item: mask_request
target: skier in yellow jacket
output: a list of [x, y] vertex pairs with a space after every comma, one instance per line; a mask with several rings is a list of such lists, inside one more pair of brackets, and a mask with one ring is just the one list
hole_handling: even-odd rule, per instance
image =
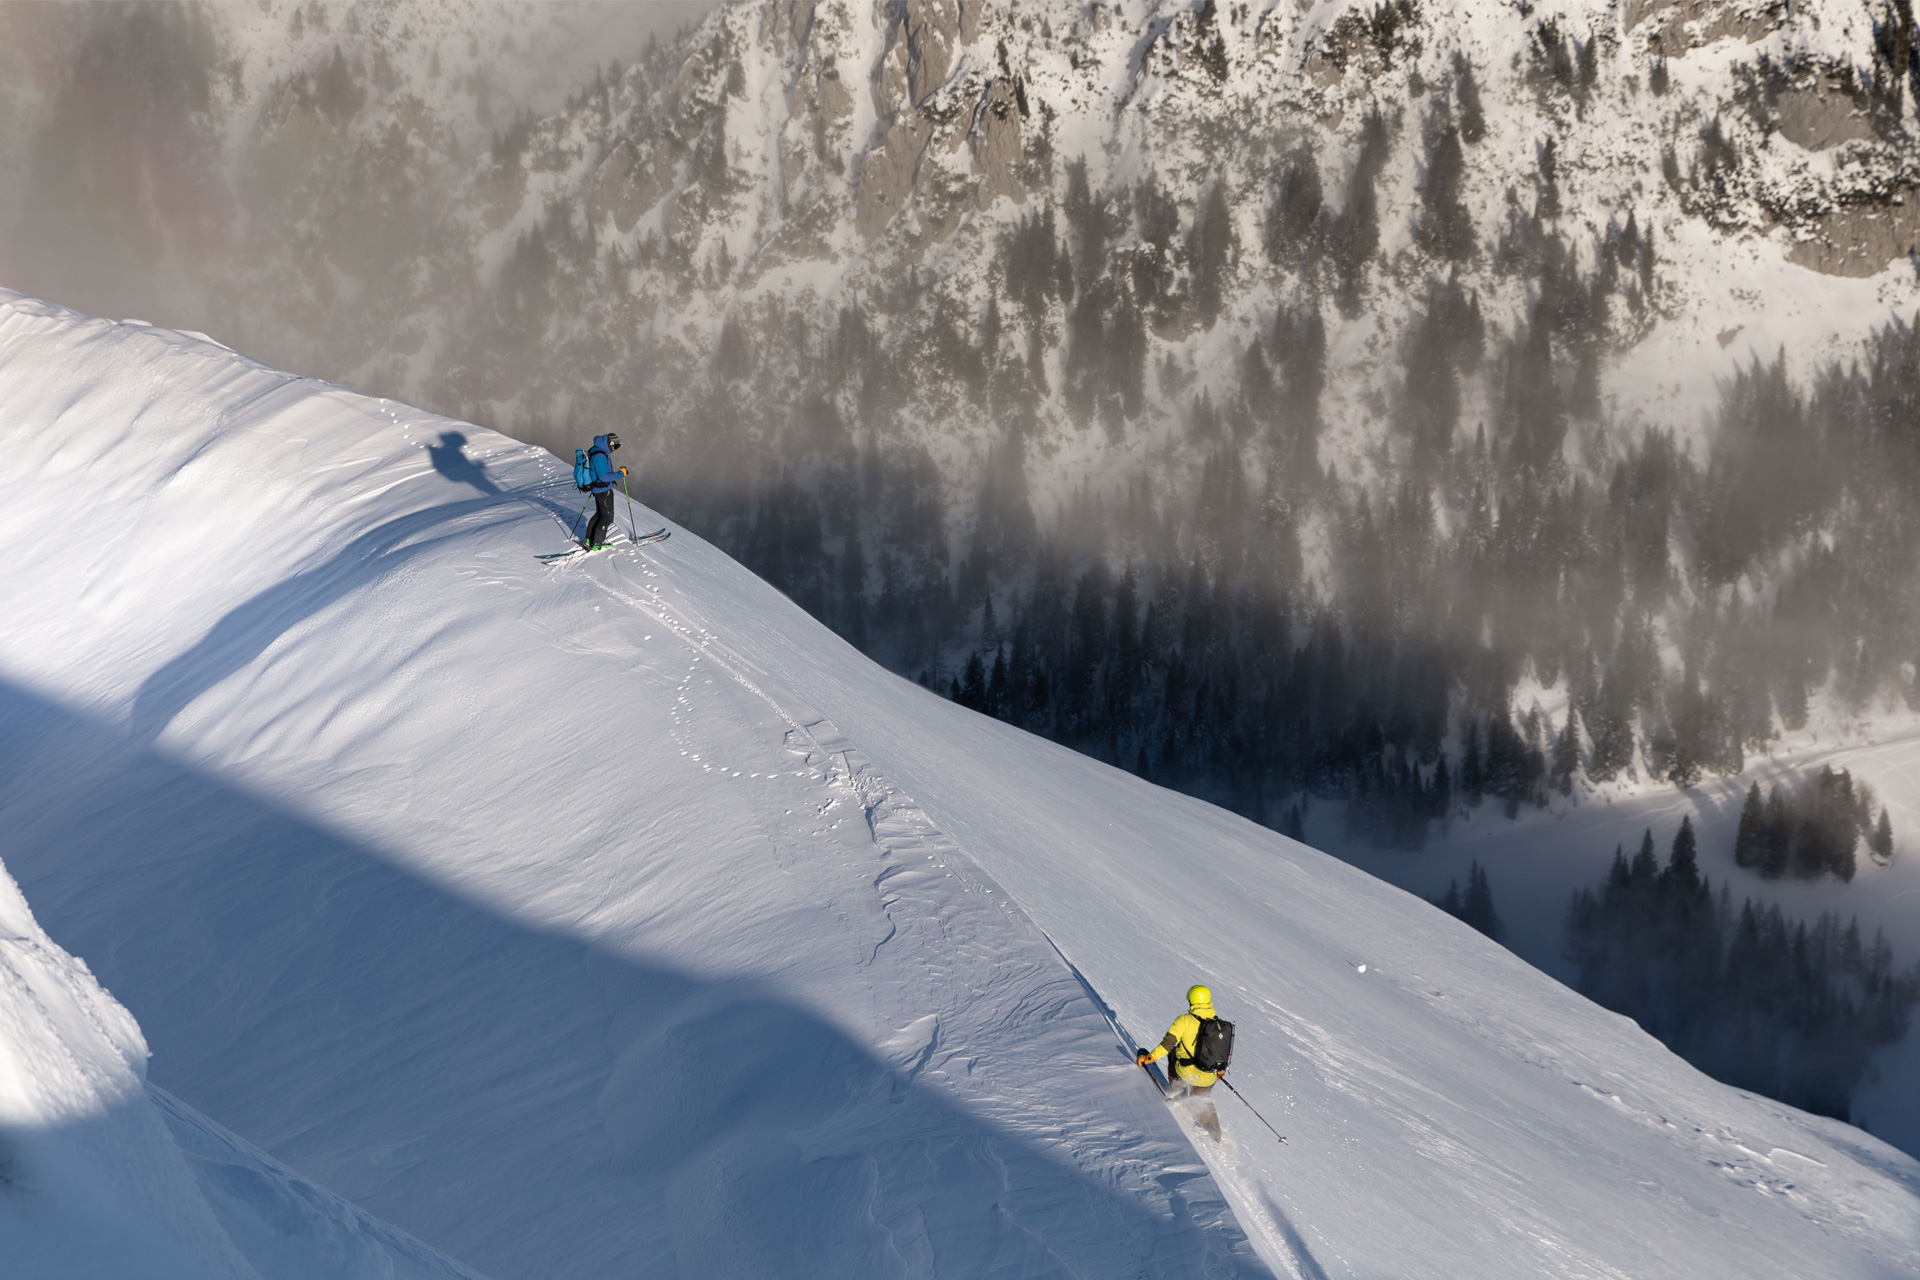
[[1195, 1121], [1217, 1141], [1221, 1135], [1220, 1124], [1209, 1093], [1219, 1078], [1218, 1072], [1203, 1070], [1194, 1063], [1202, 1023], [1219, 1017], [1212, 1006], [1211, 991], [1204, 985], [1194, 985], [1187, 993], [1189, 1012], [1175, 1020], [1159, 1046], [1150, 1051], [1144, 1048], [1137, 1050], [1137, 1062], [1144, 1068], [1170, 1054], [1169, 1073], [1172, 1097], [1193, 1096], [1196, 1100]]

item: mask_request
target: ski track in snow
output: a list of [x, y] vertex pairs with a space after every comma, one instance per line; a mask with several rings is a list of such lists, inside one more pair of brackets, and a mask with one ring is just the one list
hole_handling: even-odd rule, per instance
[[[281, 375], [179, 334], [111, 325], [0, 293], [0, 591], [35, 606], [0, 617], [0, 800], [11, 826], [3, 854], [55, 938], [92, 964], [145, 1027], [158, 1083], [310, 1177], [495, 1277], [589, 1277], [634, 1270], [727, 1275], [1701, 1277], [1776, 1273], [1895, 1278], [1920, 1271], [1920, 1165], [1860, 1132], [1726, 1089], [1426, 904], [1270, 832], [969, 712], [880, 670], [692, 534], [554, 569], [535, 562], [573, 511], [560, 462], [473, 427], [451, 453], [444, 419]], [[1127, 1040], [1153, 1041], [1198, 978], [1240, 1028], [1234, 1081], [1291, 1141], [1282, 1147], [1229, 1095], [1216, 1101], [1228, 1138], [1212, 1148], [1139, 1077]], [[54, 539], [100, 485], [114, 501], [99, 538]]]
[[[293, 1161], [497, 1275], [597, 1275], [640, 1253], [713, 1274], [808, 1273], [783, 1250], [812, 1239], [818, 1274], [1266, 1274], [1165, 1108], [1111, 1060], [1094, 1011], [1018, 908], [829, 722], [719, 640], [641, 548], [554, 570], [527, 554], [565, 515], [541, 494], [552, 460], [509, 445], [507, 494], [475, 497], [415, 461], [439, 434], [439, 420], [225, 359], [214, 385], [263, 381], [230, 397], [223, 439], [136, 445], [160, 492], [262, 432], [329, 493], [318, 501], [280, 491], [257, 505], [262, 521], [315, 524], [179, 587], [205, 601], [170, 637], [133, 625], [115, 635], [136, 652], [88, 669], [122, 679], [90, 696], [33, 663], [31, 642], [5, 645], [7, 676], [34, 691], [7, 700], [13, 749], [36, 760], [31, 787], [112, 793], [104, 819], [57, 855], [51, 830], [14, 859], [53, 919], [100, 961], [157, 1037], [156, 1075], [272, 1144]], [[161, 834], [137, 815], [207, 807], [190, 778], [147, 777], [172, 765], [294, 809], [419, 881], [409, 889], [324, 838], [243, 832], [226, 859], [194, 850], [218, 833], [186, 824], [164, 851], [123, 847]], [[712, 1005], [746, 1025], [729, 1061], [656, 1098], [658, 1066]], [[471, 1012], [399, 1014], [365, 985], [387, 968], [410, 973], [406, 1005], [501, 1001], [499, 1017], [550, 1044], [461, 1043]], [[138, 855], [139, 898], [169, 897], [185, 908], [143, 929], [100, 909], [103, 877]], [[437, 890], [551, 938], [586, 941], [579, 958], [505, 937], [473, 948], [486, 929], [428, 898]], [[364, 1052], [342, 1073], [338, 1036], [392, 1037], [412, 1059], [396, 1071]], [[115, 619], [165, 609], [125, 583], [82, 588]], [[627, 974], [634, 961], [702, 989], [691, 1008]], [[511, 743], [486, 783], [449, 764], [488, 740]], [[71, 724], [41, 700], [51, 684], [84, 718]], [[327, 434], [387, 433], [327, 456]], [[97, 614], [53, 646], [98, 642]], [[603, 713], [576, 709], [581, 682], [610, 701]], [[504, 1145], [530, 1167], [504, 1177], [493, 1151]], [[85, 325], [83, 347], [126, 332]], [[309, 1029], [297, 1009], [341, 1006]], [[85, 393], [62, 407], [98, 417]], [[135, 499], [132, 528], [153, 527]]]
[[[927, 986], [930, 1001], [984, 973], [1007, 970], [1017, 960], [1023, 984], [1057, 988], [1054, 960], [1064, 963], [1095, 1008], [1105, 1014], [1105, 1001], [1047, 938], [1052, 957], [1041, 955], [1034, 941], [1044, 936], [1011, 899], [903, 791], [889, 784], [828, 718], [790, 696], [776, 695], [771, 677], [728, 648], [698, 617], [697, 606], [682, 595], [662, 596], [656, 572], [641, 570], [649, 589], [640, 593], [618, 578], [595, 583], [697, 650], [676, 702], [684, 709], [703, 660], [752, 697], [762, 700], [784, 728], [783, 743], [835, 797], [820, 809], [821, 816], [843, 805], [861, 815], [876, 864], [854, 870], [872, 873], [870, 911], [876, 907], [885, 921], [870, 921], [864, 937], [882, 931], [865, 963], [873, 967], [896, 938]], [[1280, 1259], [1287, 1274], [1298, 1277], [1299, 1240], [1262, 1210], [1259, 1180], [1233, 1177], [1231, 1164], [1201, 1148], [1244, 1222], [1250, 1208], [1262, 1227], [1263, 1256]], [[1167, 1183], [1178, 1217], [1233, 1231], [1211, 1199], [1199, 1170], [1191, 1163], [1142, 1173], [1176, 1174]], [[927, 1014], [889, 1041], [896, 1067], [910, 1080], [918, 1076], [939, 1050], [940, 1014]], [[1039, 1017], [1050, 1023], [1084, 1018], [1073, 993], [1049, 991]], [[1020, 1007], [991, 1031], [1022, 1040], [1033, 1010]], [[957, 920], [977, 925], [980, 907], [1004, 916], [1004, 926], [971, 933], [956, 927]], [[1117, 1152], [1127, 1145], [1126, 1135], [1114, 1131], [1101, 1136]], [[693, 755], [691, 734], [678, 732], [683, 752]], [[728, 765], [706, 760], [702, 768], [727, 775]], [[1190, 1193], [1199, 1193], [1202, 1214], [1186, 1203]], [[1022, 1118], [1015, 1112], [1002, 1118], [1017, 1126]]]

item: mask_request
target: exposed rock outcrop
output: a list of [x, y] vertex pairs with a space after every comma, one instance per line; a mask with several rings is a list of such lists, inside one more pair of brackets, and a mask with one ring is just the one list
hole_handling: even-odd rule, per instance
[[672, 178], [671, 169], [664, 171], [655, 154], [640, 155], [630, 140], [621, 139], [596, 173], [589, 192], [588, 214], [599, 225], [610, 215], [617, 230], [622, 234], [631, 231], [640, 217], [666, 194]]
[[1811, 222], [1808, 237], [1793, 244], [1787, 254], [1789, 261], [1828, 274], [1851, 277], [1876, 276], [1898, 258], [1920, 256], [1920, 189], [1910, 188], [1889, 197], [1886, 201], [1845, 205]]
[[1780, 93], [1775, 109], [1774, 120], [1782, 136], [1809, 150], [1824, 150], [1848, 141], [1869, 140], [1874, 136], [1873, 124], [1867, 110], [1850, 90], [1831, 77], [1818, 77], [1809, 84], [1793, 86]]
[[1629, 33], [1646, 26], [1652, 46], [1674, 53], [1708, 45], [1728, 36], [1754, 43], [1775, 29], [1787, 10], [1783, 0], [1634, 0], [1628, 7], [1625, 28]]

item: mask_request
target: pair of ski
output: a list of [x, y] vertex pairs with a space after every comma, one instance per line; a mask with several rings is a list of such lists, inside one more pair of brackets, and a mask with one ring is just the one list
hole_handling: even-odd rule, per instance
[[[1171, 1105], [1176, 1100], [1168, 1085], [1151, 1062], [1138, 1062], [1134, 1039], [1128, 1034], [1114, 1010], [1052, 939], [1043, 933], [1048, 943], [1078, 981], [1088, 998], [1106, 1021], [1116, 1040], [1119, 1051], [1123, 1056], [1134, 1059], [1162, 1097]], [[1226, 1078], [1223, 1070], [1217, 1079], [1249, 1108], [1265, 1127], [1284, 1145], [1288, 1141], [1239, 1092]]]
[[542, 563], [555, 564], [583, 558], [605, 551], [616, 549], [623, 545], [638, 545], [663, 541], [672, 536], [667, 528], [663, 527], [652, 532], [629, 538], [627, 543], [609, 543], [593, 548], [576, 546], [564, 551], [536, 556]]
[[[1282, 1145], [1288, 1141], [1252, 1106], [1226, 1078], [1223, 1070], [1217, 1077], [1219, 1083], [1225, 1085], [1230, 1092], [1248, 1106], [1263, 1125], [1269, 1129]], [[1150, 1063], [1139, 1063], [1163, 1098], [1171, 1104], [1179, 1100]], [[1217, 1143], [1220, 1139], [1220, 1133], [1209, 1131], [1209, 1136]], [[1122, 1034], [1122, 1053], [1126, 1052], [1125, 1038]]]
[[[1132, 1056], [1138, 1052], [1130, 1047], [1133, 1042], [1119, 1022], [1116, 1014], [1097, 995], [1075, 967], [1074, 972], [1093, 999], [1118, 1040], [1122, 1055]], [[1165, 1081], [1150, 1061], [1137, 1063], [1169, 1106], [1180, 1099], [1171, 1089], [1171, 1069]], [[1287, 1143], [1286, 1137], [1278, 1132], [1239, 1092], [1227, 1078], [1223, 1069], [1217, 1076], [1217, 1081], [1243, 1102], [1282, 1145]], [[1203, 1129], [1214, 1142], [1221, 1141], [1218, 1131]]]

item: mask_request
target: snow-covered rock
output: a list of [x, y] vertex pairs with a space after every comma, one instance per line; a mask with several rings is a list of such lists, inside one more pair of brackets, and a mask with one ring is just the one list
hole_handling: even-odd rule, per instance
[[[1271, 832], [981, 717], [886, 674], [695, 536], [546, 568], [578, 504], [556, 460], [480, 429], [279, 373], [186, 334], [103, 322], [6, 294], [0, 324], [0, 750], [8, 861], [59, 941], [94, 964], [147, 1028], [157, 1081], [312, 1177], [498, 1277], [598, 1276], [629, 1269], [724, 1275], [1910, 1275], [1920, 1264], [1920, 1165], [1860, 1131], [1728, 1089], [1428, 905]], [[1219, 1099], [1227, 1143], [1197, 1141], [1130, 1062], [1199, 978], [1240, 1028], [1233, 1080], [1290, 1139], [1281, 1147], [1233, 1097]], [[89, 1043], [115, 1099], [134, 1090], [124, 1018]], [[162, 1171], [118, 1193], [144, 1205], [181, 1183]]]
[[[772, 452], [798, 387], [826, 397], [888, 452], [925, 448], [941, 467], [952, 531], [964, 534], [990, 448], [1005, 435], [1009, 410], [980, 405], [940, 346], [952, 327], [977, 342], [990, 295], [1006, 314], [995, 362], [1039, 356], [1047, 388], [1024, 430], [1043, 522], [1078, 489], [1156, 475], [1183, 502], [1205, 458], [1183, 438], [1191, 396], [1237, 394], [1239, 360], [1282, 308], [1315, 307], [1331, 326], [1323, 461], [1349, 479], [1388, 480], [1405, 445], [1395, 433], [1400, 352], [1435, 280], [1455, 274], [1483, 305], [1496, 343], [1523, 329], [1541, 288], [1540, 262], [1519, 233], [1535, 212], [1583, 281], [1647, 246], [1644, 280], [1625, 265], [1604, 317], [1596, 453], [1616, 453], [1646, 425], [1691, 434], [1732, 370], [1784, 347], [1796, 375], [1853, 351], [1870, 330], [1920, 303], [1913, 210], [1920, 209], [1920, 129], [1897, 1], [1551, 0], [1519, 5], [1424, 0], [1251, 4], [790, 0], [724, 6], [685, 40], [648, 51], [640, 23], [608, 26], [480, 0], [391, 0], [361, 5], [273, 2], [210, 7], [192, 20], [21, 17], [0, 119], [0, 168], [19, 176], [0, 216], [34, 252], [0, 256], [7, 280], [67, 284], [71, 297], [132, 300], [317, 374], [475, 414], [547, 443], [566, 419], [643, 420], [663, 461], [698, 474], [697, 414], [729, 320], [750, 336], [763, 368], [749, 438]], [[1017, 319], [1001, 247], [1014, 225], [1051, 206], [1084, 293], [1104, 278], [1098, 310], [1130, 298], [1149, 314], [1147, 406], [1090, 432], [1067, 403], [1072, 299]], [[1353, 161], [1376, 115], [1389, 138], [1378, 189], [1378, 230], [1347, 312], [1308, 268], [1273, 247], [1276, 203], [1300, 159], [1316, 167], [1315, 208], [1345, 211]], [[879, 422], [856, 387], [818, 375], [841, 312], [861, 313], [902, 376]], [[1436, 253], [1422, 232], [1434, 141], [1452, 126], [1465, 137], [1459, 194], [1475, 243], [1457, 259]], [[1216, 185], [1230, 209], [1218, 315], [1196, 301], [1198, 222]], [[1067, 218], [1076, 163], [1112, 226], [1095, 246]], [[152, 133], [128, 164], [116, 122], [133, 115]], [[1157, 237], [1141, 201], [1152, 184], [1173, 231]], [[1493, 392], [1467, 378], [1463, 423]]]

